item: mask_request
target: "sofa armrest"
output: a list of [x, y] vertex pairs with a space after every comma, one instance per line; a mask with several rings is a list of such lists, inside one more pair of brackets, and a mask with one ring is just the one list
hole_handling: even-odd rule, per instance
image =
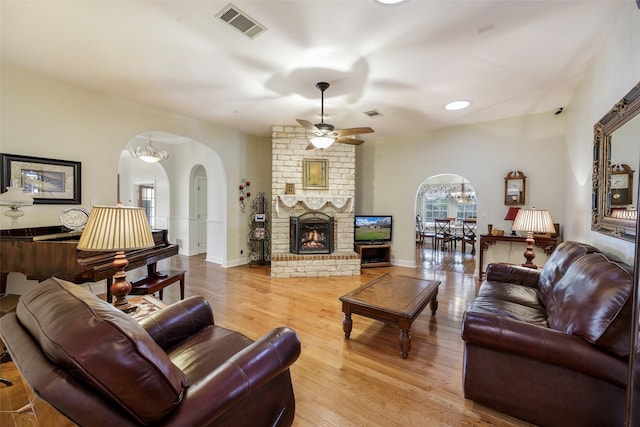
[[513, 265], [497, 263], [491, 263], [487, 266], [486, 277], [486, 281], [493, 281], [516, 284], [530, 287], [537, 288], [541, 270], [524, 267], [517, 265]]
[[464, 316], [462, 327], [462, 337], [465, 342], [532, 359], [574, 370], [609, 382], [621, 387], [626, 387], [628, 367], [626, 361], [602, 350], [580, 337], [571, 335], [552, 329], [523, 322], [489, 313], [467, 311]]
[[260, 339], [240, 351], [202, 379], [189, 387], [181, 404], [167, 420], [167, 425], [202, 425], [220, 415], [227, 409], [240, 400], [248, 397], [255, 391], [287, 370], [296, 360], [300, 354], [300, 342], [295, 331], [287, 327], [281, 327], [275, 329]]
[[140, 321], [141, 325], [159, 346], [166, 350], [192, 335], [204, 327], [214, 324], [213, 312], [208, 302], [201, 296], [192, 296], [153, 313], [146, 317]]

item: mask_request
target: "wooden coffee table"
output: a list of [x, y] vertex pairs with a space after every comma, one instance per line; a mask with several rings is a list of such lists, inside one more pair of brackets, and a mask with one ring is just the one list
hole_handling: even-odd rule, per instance
[[428, 303], [430, 304], [431, 314], [435, 316], [438, 305], [437, 297], [440, 281], [432, 281], [386, 273], [355, 290], [344, 295], [339, 298], [342, 303], [342, 310], [344, 314], [343, 327], [345, 338], [349, 340], [352, 327], [352, 313], [400, 326], [400, 350], [402, 358], [407, 358], [411, 347], [410, 329], [413, 321], [419, 316]]

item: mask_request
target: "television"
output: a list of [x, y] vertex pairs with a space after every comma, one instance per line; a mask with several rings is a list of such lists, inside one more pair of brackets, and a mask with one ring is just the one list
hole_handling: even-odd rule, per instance
[[354, 228], [354, 239], [355, 243], [366, 244], [373, 244], [386, 242], [390, 242], [392, 238], [392, 215], [355, 215]]

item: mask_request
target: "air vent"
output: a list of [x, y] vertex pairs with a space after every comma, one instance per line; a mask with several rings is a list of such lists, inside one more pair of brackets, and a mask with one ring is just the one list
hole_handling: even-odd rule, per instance
[[368, 110], [370, 111], [365, 111], [364, 114], [365, 114], [371, 118], [376, 118], [381, 117], [384, 115], [382, 114], [376, 110]]
[[254, 38], [266, 30], [266, 28], [258, 23], [236, 7], [231, 4], [229, 4], [216, 16], [231, 26], [237, 29], [250, 38]]

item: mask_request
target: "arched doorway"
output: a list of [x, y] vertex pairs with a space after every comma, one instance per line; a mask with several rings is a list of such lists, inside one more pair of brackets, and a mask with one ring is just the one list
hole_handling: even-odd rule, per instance
[[[227, 266], [227, 185], [224, 164], [217, 152], [208, 145], [190, 138], [159, 131], [144, 132], [131, 139], [122, 151], [118, 169], [121, 189], [131, 188], [143, 173], [148, 175], [144, 180], [156, 184], [155, 196], [158, 215], [156, 219], [156, 227], [169, 230], [169, 240], [179, 245], [179, 254], [190, 256], [206, 252], [206, 260], [212, 262]], [[147, 143], [149, 136], [155, 149], [168, 151], [170, 157], [157, 163], [149, 164], [131, 156], [129, 150]], [[126, 196], [133, 206], [133, 196]]]
[[207, 176], [206, 171], [202, 165], [198, 165], [192, 169], [192, 176], [191, 183], [192, 189], [190, 193], [192, 194], [194, 211], [192, 216], [195, 218], [195, 254], [207, 253]]
[[[467, 240], [463, 246], [463, 236], [468, 232], [463, 220], [477, 218], [477, 198], [475, 189], [469, 180], [459, 175], [453, 174], [441, 174], [430, 177], [421, 183], [416, 193], [415, 207], [416, 229], [416, 265], [426, 268], [439, 268], [447, 270], [473, 274], [475, 269], [475, 247], [478, 243], [477, 239], [472, 243]], [[435, 247], [436, 241], [435, 237], [436, 231], [435, 219], [449, 218], [452, 243], [445, 251], [441, 246]]]

